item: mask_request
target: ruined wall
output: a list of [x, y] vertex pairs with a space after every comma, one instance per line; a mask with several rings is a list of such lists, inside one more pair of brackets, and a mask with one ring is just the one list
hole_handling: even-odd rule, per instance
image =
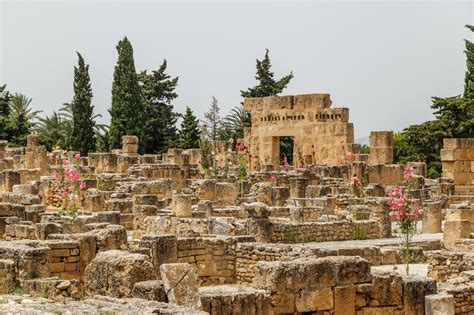
[[212, 285], [228, 283], [235, 283], [235, 247], [236, 243], [235, 239], [229, 238], [180, 238], [177, 242], [177, 262], [182, 263], [189, 263], [196, 266], [198, 276], [202, 285]]
[[474, 185], [474, 138], [447, 138], [443, 140], [443, 148], [441, 151], [441, 157], [443, 172], [443, 176], [452, 179], [455, 185]]
[[379, 228], [378, 223], [374, 220], [363, 220], [359, 221], [324, 222], [312, 222], [295, 224], [284, 222], [272, 222], [271, 233], [271, 242], [282, 242], [286, 243], [305, 242], [315, 242], [336, 241], [360, 239], [370, 239], [377, 238], [379, 234]]
[[330, 94], [308, 94], [292, 96], [275, 96], [259, 98], [245, 98], [244, 103], [244, 110], [251, 115], [252, 127], [245, 130], [244, 140], [249, 147], [251, 158], [251, 169], [255, 170], [261, 165], [272, 165], [279, 168], [279, 137], [286, 136], [294, 136], [294, 161], [298, 161], [298, 156], [300, 152], [306, 163], [331, 164], [329, 165], [341, 164], [345, 161], [347, 154], [355, 151], [353, 123], [349, 123], [349, 108], [331, 108]]
[[440, 282], [444, 282], [448, 278], [454, 278], [459, 276], [464, 271], [470, 270], [474, 270], [474, 253], [456, 252], [445, 251], [438, 250], [436, 251], [429, 251], [424, 253], [426, 260], [428, 264], [428, 276], [433, 278]]

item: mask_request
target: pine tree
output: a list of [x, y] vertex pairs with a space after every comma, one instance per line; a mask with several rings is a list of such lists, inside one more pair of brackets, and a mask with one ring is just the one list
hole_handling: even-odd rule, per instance
[[72, 137], [71, 142], [73, 150], [78, 151], [83, 155], [85, 155], [96, 150], [96, 142], [94, 128], [95, 123], [93, 119], [93, 106], [90, 104], [93, 96], [89, 74], [89, 65], [86, 65], [83, 58], [80, 53], [77, 52], [78, 58], [78, 66], [74, 68], [74, 97], [72, 103]]
[[178, 96], [175, 91], [178, 81], [178, 77], [173, 78], [165, 72], [167, 67], [167, 63], [165, 59], [161, 66], [150, 74], [145, 70], [138, 75], [145, 112], [145, 128], [144, 151], [147, 153], [157, 153], [165, 151], [166, 149], [177, 145], [177, 130], [176, 123], [179, 116], [173, 109], [172, 101]]
[[271, 62], [269, 56], [269, 51], [267, 48], [264, 58], [261, 60], [256, 59], [256, 74], [255, 79], [260, 83], [253, 88], [249, 88], [246, 92], [241, 90], [241, 97], [264, 97], [269, 96], [276, 95], [282, 92], [287, 86], [293, 77], [293, 73], [291, 72], [287, 75], [278, 80], [273, 79], [274, 74], [271, 70]]
[[121, 147], [121, 137], [124, 135], [134, 135], [138, 137], [140, 142], [140, 151], [143, 152], [143, 147], [145, 119], [144, 108], [141, 97], [140, 89], [134, 63], [133, 52], [132, 45], [126, 37], [117, 44], [118, 58], [117, 65], [115, 66], [113, 86], [112, 87], [112, 104], [109, 110], [111, 117], [111, 122], [109, 132], [109, 145], [110, 149], [116, 149]]
[[[467, 99], [474, 99], [474, 43], [468, 40], [465, 40], [465, 45], [466, 63], [467, 69], [465, 73], [465, 81], [463, 97]], [[474, 32], [474, 26], [466, 25], [465, 27], [469, 29], [472, 32]]]
[[213, 95], [211, 105], [209, 111], [204, 114], [204, 118], [202, 126], [202, 130], [206, 139], [213, 142], [219, 140], [223, 130], [223, 124], [220, 115], [220, 110], [217, 99]]
[[4, 86], [0, 86], [0, 140], [10, 140], [10, 133], [8, 129], [9, 124], [10, 108], [9, 101], [10, 97], [9, 93], [6, 89], [6, 85], [2, 85]]
[[190, 108], [186, 106], [186, 110], [181, 125], [181, 129], [179, 133], [179, 147], [182, 149], [199, 148], [199, 144], [201, 136], [201, 132], [199, 126], [199, 121]]

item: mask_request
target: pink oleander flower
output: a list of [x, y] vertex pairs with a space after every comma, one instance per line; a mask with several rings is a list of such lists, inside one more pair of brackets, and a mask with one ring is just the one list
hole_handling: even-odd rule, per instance
[[413, 177], [414, 173], [414, 171], [413, 167], [409, 166], [405, 169], [404, 179], [407, 180]]
[[358, 178], [356, 177], [352, 179], [352, 186], [357, 187], [363, 186], [362, 185], [362, 181]]
[[55, 173], [54, 178], [55, 176], [55, 181], [59, 182], [61, 178], [59, 173]]
[[274, 182], [278, 179], [273, 175], [272, 174], [269, 178], [270, 183], [271, 182]]
[[75, 160], [78, 161], [80, 160], [80, 154], [78, 153], [76, 153], [74, 157]]
[[87, 189], [85, 188], [87, 187], [86, 182], [82, 181], [81, 181], [79, 187], [81, 190]]
[[348, 155], [347, 159], [349, 162], [353, 162], [355, 158], [354, 154], [351, 152], [349, 156]]
[[62, 162], [63, 165], [68, 165], [69, 164], [69, 160], [64, 159]]

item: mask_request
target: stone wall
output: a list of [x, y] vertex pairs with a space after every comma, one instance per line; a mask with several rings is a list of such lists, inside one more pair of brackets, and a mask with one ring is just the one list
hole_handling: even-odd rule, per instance
[[252, 127], [245, 130], [244, 139], [248, 146], [252, 157], [250, 164], [252, 170], [256, 169], [261, 165], [271, 165], [277, 169], [280, 165], [279, 157], [280, 145], [279, 139], [283, 136], [293, 136], [295, 145], [294, 154], [294, 161], [298, 161], [299, 153], [308, 164], [327, 164], [334, 165], [343, 163], [348, 153], [353, 152], [355, 148], [354, 141], [354, 129], [353, 124], [349, 122], [349, 108], [331, 108], [330, 94], [308, 94], [292, 96], [274, 96], [259, 98], [245, 98], [244, 103], [244, 110], [252, 115]]
[[406, 278], [393, 274], [379, 273], [371, 274], [369, 262], [359, 257], [339, 256], [340, 257], [306, 258], [280, 262], [259, 262], [256, 266], [256, 274], [251, 285], [256, 288], [266, 290], [270, 292], [272, 306], [275, 313], [311, 313], [342, 314], [424, 314], [424, 296], [436, 293], [436, 283], [433, 279], [410, 277]]
[[229, 238], [179, 238], [177, 242], [177, 262], [182, 263], [189, 263], [196, 266], [198, 276], [202, 285], [211, 285], [229, 283], [235, 283], [235, 261], [236, 257], [235, 248], [236, 243], [235, 239]]
[[52, 240], [44, 242], [51, 250], [50, 257], [51, 255], [51, 263], [49, 264], [50, 274], [53, 277], [58, 277], [61, 279], [81, 279], [80, 264], [80, 253], [79, 242], [75, 241], [65, 241]]
[[298, 223], [298, 224], [287, 222], [272, 222], [271, 229], [271, 242], [289, 243], [308, 242], [340, 241], [344, 240], [365, 239], [370, 239], [377, 238], [379, 234], [379, 226], [376, 220], [362, 220], [358, 221], [323, 222]]
[[440, 153], [441, 157], [443, 172], [443, 177], [453, 179], [455, 185], [474, 185], [474, 138], [447, 138], [443, 140], [443, 148]]
[[447, 278], [455, 278], [460, 276], [462, 272], [470, 270], [474, 270], [474, 253], [459, 252], [455, 252], [436, 250], [438, 251], [430, 251], [424, 252], [428, 265], [428, 276], [434, 278], [439, 282], [443, 282], [447, 280]]

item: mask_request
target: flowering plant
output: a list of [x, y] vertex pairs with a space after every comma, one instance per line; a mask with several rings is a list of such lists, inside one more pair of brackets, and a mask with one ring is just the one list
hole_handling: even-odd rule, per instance
[[274, 184], [275, 182], [276, 184], [277, 180], [276, 176], [272, 175], [268, 177], [270, 178], [269, 179], [270, 183]]
[[76, 154], [74, 157], [74, 161], [72, 164], [68, 159], [63, 160], [58, 172], [54, 173], [55, 181], [60, 192], [62, 201], [60, 215], [74, 216], [77, 212], [78, 208], [76, 202], [78, 198], [78, 194], [80, 190], [85, 190], [87, 185], [81, 178], [80, 173], [76, 169], [73, 164], [80, 160], [80, 154]]
[[406, 273], [409, 274], [409, 268], [411, 249], [411, 241], [413, 236], [416, 232], [417, 221], [423, 216], [423, 210], [412, 196], [413, 179], [414, 172], [413, 167], [409, 166], [405, 169], [404, 180], [405, 187], [396, 187], [388, 193], [389, 200], [387, 203], [391, 211], [390, 216], [396, 220], [399, 230], [400, 237], [402, 241], [403, 255], [403, 259], [406, 266]]
[[283, 157], [284, 166], [284, 170], [287, 171], [289, 170], [289, 167], [288, 158], [285, 154]]

